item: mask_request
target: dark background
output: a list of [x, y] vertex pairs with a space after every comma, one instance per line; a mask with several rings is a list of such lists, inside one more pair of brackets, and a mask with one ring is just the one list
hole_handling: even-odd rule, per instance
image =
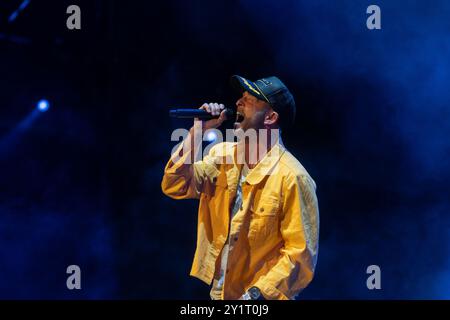
[[[230, 75], [239, 74], [253, 80], [274, 74], [283, 79], [297, 99], [298, 113], [294, 129], [284, 135], [285, 145], [302, 162], [317, 183], [321, 220], [319, 259], [315, 278], [299, 299], [450, 299], [449, 135], [450, 131], [450, 3], [446, 1], [299, 1], [119, 1], [115, 0], [75, 1], [31, 1], [12, 23], [7, 20], [23, 1], [0, 2], [0, 299], [112, 299], [135, 298], [162, 299], [209, 299], [209, 286], [188, 276], [195, 248], [197, 207], [195, 200], [175, 201], [163, 196], [160, 187], [163, 169], [174, 143], [169, 140], [173, 129], [191, 126], [190, 122], [171, 120], [166, 113], [170, 106], [198, 107], [204, 102], [220, 102], [232, 105], [236, 99], [228, 85]], [[82, 291], [66, 289], [66, 268], [73, 263], [82, 269]], [[72, 3], [81, 6], [81, 31], [66, 29], [66, 7]], [[381, 7], [382, 30], [366, 29], [366, 8], [373, 3]], [[366, 289], [366, 268], [373, 263], [381, 267], [381, 290]], [[45, 113], [34, 112], [38, 99], [48, 99], [52, 107]]]

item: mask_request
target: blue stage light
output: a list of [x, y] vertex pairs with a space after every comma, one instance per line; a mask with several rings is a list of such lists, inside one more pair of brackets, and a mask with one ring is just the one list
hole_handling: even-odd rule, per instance
[[207, 141], [211, 142], [216, 140], [217, 139], [217, 135], [216, 132], [212, 131], [211, 131], [207, 133], [206, 136], [206, 141]]
[[49, 102], [48, 101], [43, 99], [44, 100], [40, 100], [37, 104], [37, 107], [39, 111], [44, 112], [48, 110], [50, 106]]

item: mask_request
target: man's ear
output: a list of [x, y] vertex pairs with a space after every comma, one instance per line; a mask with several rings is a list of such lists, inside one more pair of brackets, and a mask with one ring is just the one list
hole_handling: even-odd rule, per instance
[[279, 116], [279, 114], [275, 111], [271, 110], [273, 111], [269, 111], [269, 112], [265, 117], [264, 123], [265, 125], [269, 125], [271, 126], [278, 122]]

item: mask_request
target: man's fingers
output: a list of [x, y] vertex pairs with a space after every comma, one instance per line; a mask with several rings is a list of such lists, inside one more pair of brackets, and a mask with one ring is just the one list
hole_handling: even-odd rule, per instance
[[214, 116], [217, 116], [221, 114], [221, 111], [223, 111], [225, 107], [223, 104], [213, 103], [205, 103], [199, 108], [205, 110]]
[[222, 111], [224, 109], [224, 105], [222, 104], [217, 104], [217, 114], [219, 115]]
[[217, 103], [212, 103], [212, 114], [215, 116], [219, 115], [219, 107]]

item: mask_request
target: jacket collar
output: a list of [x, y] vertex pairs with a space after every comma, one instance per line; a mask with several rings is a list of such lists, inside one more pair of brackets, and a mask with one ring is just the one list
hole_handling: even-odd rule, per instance
[[[269, 151], [259, 162], [253, 169], [251, 169], [245, 180], [248, 184], [255, 185], [257, 184], [268, 175], [274, 172], [275, 167], [281, 157], [286, 150], [281, 141], [278, 141]], [[237, 155], [237, 143], [233, 147], [234, 158], [233, 156], [234, 165], [227, 173], [227, 178], [229, 186], [232, 186], [232, 190], [237, 184], [241, 165], [236, 163]]]
[[274, 172], [275, 167], [279, 161], [282, 155], [286, 150], [282, 144], [276, 143], [271, 149], [249, 173], [247, 176], [245, 181], [250, 184], [253, 185], [257, 184], [268, 175]]

